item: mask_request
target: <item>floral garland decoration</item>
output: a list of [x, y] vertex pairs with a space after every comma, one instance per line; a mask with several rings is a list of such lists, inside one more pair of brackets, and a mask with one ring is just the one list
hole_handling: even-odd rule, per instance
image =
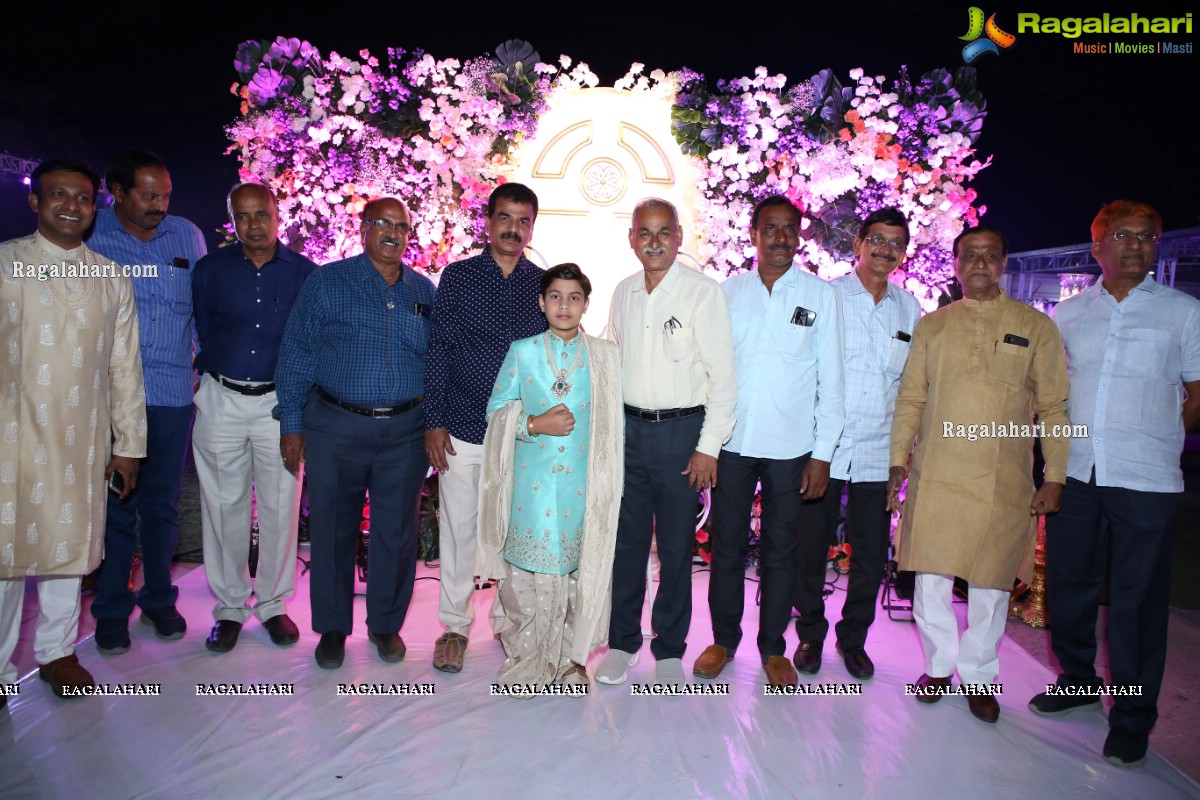
[[419, 50], [407, 56], [404, 50], [390, 47], [382, 60], [362, 49], [355, 61], [333, 52], [325, 58], [308, 42], [280, 37], [272, 41], [246, 41], [239, 47], [234, 65], [239, 77], [230, 90], [242, 99], [242, 117], [226, 128], [232, 143], [227, 152], [240, 155], [240, 179], [265, 183], [277, 196], [286, 239], [319, 264], [357, 252], [358, 214], [369, 197], [393, 193], [409, 202], [413, 225], [408, 264], [429, 273], [472, 252], [480, 238], [488, 194], [503, 178], [510, 150], [534, 130], [551, 86], [550, 74], [530, 44], [513, 39], [497, 48], [495, 55], [468, 60], [437, 60]]
[[752, 206], [766, 195], [785, 194], [804, 211], [800, 258], [826, 280], [851, 271], [851, 246], [861, 218], [881, 207], [895, 206], [909, 218], [912, 237], [907, 265], [892, 278], [919, 298], [926, 310], [933, 309], [950, 272], [950, 245], [965, 224], [976, 224], [985, 207], [975, 208], [976, 192], [964, 185], [991, 162], [975, 160], [973, 147], [986, 113], [973, 68], [963, 66], [954, 74], [938, 69], [913, 82], [904, 67], [887, 92], [885, 77], [867, 77], [861, 69], [850, 71], [851, 86], [843, 87], [830, 70], [823, 70], [808, 81], [788, 87], [786, 75], [770, 75], [760, 66], [753, 76], [717, 82], [717, 93], [710, 92], [702, 75], [686, 69], [674, 74], [678, 87], [672, 114], [674, 134], [684, 152], [701, 161], [699, 224], [703, 233], [700, 258], [725, 275], [750, 268], [755, 254], [748, 235]]

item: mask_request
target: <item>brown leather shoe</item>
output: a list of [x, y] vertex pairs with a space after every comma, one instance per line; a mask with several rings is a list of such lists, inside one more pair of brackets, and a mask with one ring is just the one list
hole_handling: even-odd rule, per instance
[[95, 683], [92, 675], [80, 664], [76, 655], [71, 654], [39, 667], [39, 678], [43, 681], [49, 683], [54, 693], [60, 697], [66, 697], [68, 689], [73, 690], [94, 687]]
[[395, 663], [403, 660], [406, 654], [406, 645], [398, 633], [380, 634], [369, 631], [368, 639], [371, 643], [375, 644], [379, 655], [382, 660], [389, 663]]
[[822, 661], [822, 642], [801, 640], [793, 658], [796, 669], [802, 674], [815, 675], [820, 669]]
[[923, 673], [916, 682], [917, 692], [916, 698], [918, 702], [929, 704], [938, 702], [943, 696], [940, 690], [948, 688], [951, 682], [951, 677], [932, 677]]
[[440, 671], [450, 673], [460, 672], [463, 666], [465, 650], [468, 642], [467, 638], [460, 634], [446, 632], [436, 640], [433, 659], [433, 666]]
[[718, 677], [726, 666], [733, 658], [723, 646], [714, 644], [707, 647], [695, 661], [693, 667], [694, 676], [707, 679], [714, 679]]
[[976, 718], [988, 723], [997, 723], [1000, 713], [1000, 708], [998, 702], [993, 695], [967, 695], [969, 709]]
[[772, 687], [793, 686], [797, 684], [798, 676], [790, 661], [784, 655], [770, 656], [765, 663], [764, 667], [769, 683]]

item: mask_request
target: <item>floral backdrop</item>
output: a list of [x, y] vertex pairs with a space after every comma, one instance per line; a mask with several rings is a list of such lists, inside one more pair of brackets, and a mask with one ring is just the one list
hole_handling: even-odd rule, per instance
[[[323, 55], [309, 42], [282, 37], [242, 43], [233, 62], [238, 78], [230, 90], [241, 99], [241, 116], [227, 127], [231, 153], [240, 158], [240, 179], [269, 185], [278, 199], [284, 239], [320, 264], [358, 252], [358, 218], [364, 204], [375, 195], [396, 195], [411, 208], [414, 228], [406, 264], [431, 274], [480, 247], [487, 196], [507, 176], [520, 143], [536, 135], [539, 117], [559, 95], [599, 84], [588, 66], [561, 55], [555, 64], [544, 62], [530, 44], [514, 39], [500, 45], [493, 54], [462, 61], [391, 47], [380, 58], [363, 49], [353, 57]], [[987, 112], [971, 67], [933, 71], [914, 79], [902, 66], [893, 80], [852, 69], [845, 84], [829, 69], [797, 83], [759, 66], [753, 76], [716, 81], [715, 92], [704, 76], [685, 67], [669, 73], [635, 64], [613, 87], [630, 92], [651, 92], [672, 102], [672, 128], [682, 152], [694, 160], [699, 199], [688, 228], [699, 232], [700, 259], [708, 270], [725, 275], [752, 268], [754, 255], [748, 233], [753, 205], [768, 194], [787, 194], [803, 212], [800, 263], [826, 279], [851, 271], [851, 246], [860, 218], [883, 206], [896, 206], [910, 219], [909, 263], [891, 276], [932, 311], [950, 275], [950, 247], [954, 237], [986, 211], [966, 184], [991, 161], [977, 159], [974, 147]], [[698, 525], [697, 557], [711, 559], [707, 529]], [[751, 521], [751, 562], [757, 562], [758, 505]], [[436, 496], [425, 498], [427, 529], [436, 521]], [[422, 557], [436, 558], [436, 546], [423, 538]], [[369, 509], [364, 511], [364, 532], [369, 532]]]
[[[243, 178], [268, 184], [279, 197], [284, 236], [320, 264], [357, 251], [357, 215], [369, 197], [393, 193], [411, 204], [415, 232], [409, 264], [430, 273], [478, 248], [487, 195], [506, 176], [520, 142], [536, 135], [539, 117], [559, 94], [599, 83], [587, 65], [563, 56], [554, 64], [544, 62], [530, 44], [512, 39], [488, 55], [462, 61], [391, 48], [378, 58], [364, 49], [351, 58], [332, 52], [324, 56], [308, 42], [280, 37], [272, 41], [246, 41], [237, 50], [233, 91], [241, 100], [241, 116], [226, 129]], [[932, 309], [949, 274], [949, 245], [965, 224], [974, 224], [984, 211], [967, 183], [991, 161], [977, 159], [974, 149], [986, 112], [971, 66], [912, 78], [903, 67], [893, 80], [852, 70], [845, 85], [828, 69], [798, 83], [759, 67], [753, 76], [716, 81], [715, 92], [703, 76], [687, 68], [668, 73], [635, 64], [615, 88], [657, 93], [673, 101], [672, 126], [682, 152], [694, 158], [700, 201], [693, 211], [705, 266], [725, 275], [751, 267], [753, 255], [747, 232], [753, 203], [769, 194], [788, 194], [804, 212], [801, 262], [825, 278], [850, 271], [850, 247], [860, 217], [886, 204], [898, 207], [911, 219], [913, 239], [906, 271], [893, 277]]]

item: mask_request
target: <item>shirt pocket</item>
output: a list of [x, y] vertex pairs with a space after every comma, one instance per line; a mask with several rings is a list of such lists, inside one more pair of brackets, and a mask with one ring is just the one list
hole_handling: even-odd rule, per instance
[[1020, 389], [1025, 387], [1033, 352], [1032, 347], [998, 342], [989, 364], [989, 374], [993, 379], [1005, 384], [1012, 390]]
[[773, 344], [777, 352], [786, 359], [793, 361], [810, 361], [814, 359], [814, 348], [815, 326], [802, 326], [789, 323], [778, 327], [774, 333], [774, 340]]
[[662, 336], [664, 357], [669, 361], [677, 363], [690, 362], [693, 357], [693, 344], [694, 336], [693, 329], [688, 327], [681, 327], [670, 329], [663, 329]]
[[1169, 382], [1179, 375], [1177, 353], [1172, 352], [1172, 333], [1166, 330], [1143, 328], [1134, 328], [1119, 336], [1115, 362], [1113, 366], [1113, 374], [1117, 376]]
[[901, 375], [909, 355], [911, 343], [892, 337], [889, 341], [887, 356], [884, 365], [884, 371], [888, 376], [897, 377]]

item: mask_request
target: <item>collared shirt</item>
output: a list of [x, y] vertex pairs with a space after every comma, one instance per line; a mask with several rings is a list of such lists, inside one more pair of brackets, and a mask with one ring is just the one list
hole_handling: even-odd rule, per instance
[[[145, 243], [124, 229], [113, 208], [97, 212], [93, 233], [87, 242], [90, 248], [121, 265], [140, 265], [143, 269], [131, 271], [140, 328], [142, 358], [148, 406], [182, 407], [192, 405], [195, 376], [193, 370], [194, 338], [191, 286], [192, 269], [207, 251], [201, 232], [194, 224], [184, 218], [168, 215], [163, 218], [149, 241]], [[157, 267], [157, 277], [148, 277], [144, 268], [150, 265]]]
[[[793, 266], [778, 278], [769, 293], [756, 271], [739, 274], [720, 284], [729, 304], [737, 369], [737, 401], [733, 433], [724, 449], [751, 458], [793, 459], [810, 452], [815, 459], [830, 462], [844, 422], [843, 330], [838, 292], [824, 281]], [[799, 309], [813, 313], [810, 325], [799, 324]]]
[[1185, 393], [1182, 383], [1200, 380], [1200, 301], [1147, 277], [1119, 303], [1099, 281], [1058, 305], [1053, 315], [1064, 339], [1070, 379], [1068, 415], [1072, 423], [1088, 425], [1088, 437], [1071, 439], [1068, 476], [1088, 483], [1094, 466], [1097, 485], [1156, 492], [1182, 492], [1184, 488], [1180, 460], [1185, 436], [1181, 408]]
[[[887, 481], [891, 425], [901, 376], [909, 351], [915, 325], [921, 314], [919, 304], [913, 296], [890, 281], [886, 281], [886, 294], [877, 304], [873, 295], [865, 289], [857, 273], [853, 272], [830, 282], [840, 292], [845, 333], [846, 422], [831, 463], [831, 477], [859, 482]], [[907, 335], [907, 341], [896, 336], [901, 332]]]
[[309, 391], [316, 385], [345, 402], [369, 408], [391, 407], [409, 401], [422, 393], [435, 290], [431, 280], [404, 266], [401, 279], [389, 287], [365, 254], [326, 265], [312, 273], [301, 290], [286, 327], [275, 374], [279, 404], [274, 411], [281, 421], [281, 435], [302, 433], [301, 416]]
[[456, 438], [474, 444], [482, 444], [487, 428], [486, 406], [498, 373], [512, 342], [546, 331], [546, 320], [537, 303], [543, 270], [522, 256], [511, 274], [506, 278], [487, 246], [480, 255], [449, 265], [442, 274], [438, 288], [433, 330], [425, 376], [425, 424], [427, 429], [445, 428]]
[[623, 402], [642, 409], [659, 410], [705, 406], [705, 417], [696, 450], [716, 458], [733, 427], [737, 390], [729, 312], [725, 297], [716, 281], [676, 261], [652, 293], [647, 293], [642, 270], [621, 281], [613, 293], [607, 337], [617, 343], [621, 351]]
[[212, 372], [236, 381], [273, 382], [280, 344], [289, 314], [305, 281], [317, 267], [311, 260], [290, 250], [280, 241], [273, 257], [259, 269], [245, 256], [241, 242], [222, 248], [202, 258], [193, 270], [193, 300], [197, 337], [200, 349], [195, 360], [195, 368], [199, 373]]

